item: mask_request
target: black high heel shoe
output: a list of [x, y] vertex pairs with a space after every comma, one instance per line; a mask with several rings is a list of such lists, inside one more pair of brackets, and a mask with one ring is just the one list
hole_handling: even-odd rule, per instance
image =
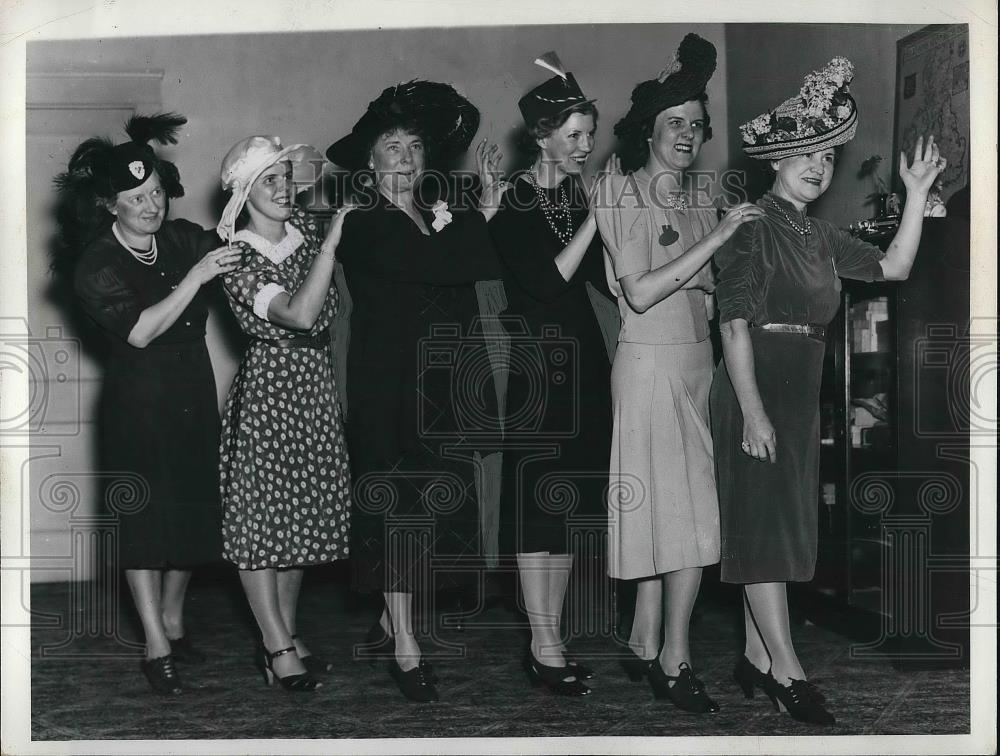
[[769, 675], [761, 671], [748, 660], [746, 656], [742, 656], [735, 666], [733, 673], [733, 677], [743, 692], [746, 699], [752, 699], [754, 695], [755, 686], [765, 691], [765, 684]]
[[577, 678], [583, 680], [591, 680], [595, 675], [594, 671], [574, 658], [570, 657], [565, 657], [567, 667], [571, 669]]
[[565, 696], [578, 697], [590, 695], [592, 690], [577, 677], [575, 672], [570, 666], [558, 667], [544, 665], [537, 661], [529, 650], [524, 662], [530, 681], [534, 687], [545, 687], [554, 693]]
[[[311, 653], [304, 656], [299, 656], [300, 661], [302, 662], [308, 672], [314, 675], [321, 675], [330, 672], [333, 668], [332, 663]], [[290, 636], [294, 642], [299, 636], [296, 633]]]
[[168, 639], [171, 647], [171, 654], [178, 663], [185, 664], [203, 664], [207, 659], [206, 654], [192, 644], [188, 636], [184, 635], [176, 639]]
[[389, 672], [406, 698], [413, 701], [421, 703], [435, 702], [439, 700], [439, 696], [434, 684], [429, 678], [423, 665], [419, 664], [411, 670], [404, 672], [394, 658], [389, 667]]
[[781, 685], [769, 671], [762, 687], [778, 711], [786, 711], [796, 720], [811, 724], [824, 725], [834, 725], [837, 719], [824, 707], [825, 697], [810, 681], [792, 679], [789, 686]]
[[656, 659], [647, 660], [640, 657], [631, 648], [629, 649], [630, 657], [621, 660], [621, 665], [632, 682], [639, 682], [646, 678], [650, 667]]
[[292, 646], [270, 653], [262, 645], [259, 646], [255, 655], [255, 665], [262, 674], [265, 684], [271, 686], [277, 681], [286, 691], [295, 692], [313, 692], [323, 684], [317, 680], [308, 672], [289, 675], [280, 678], [273, 670], [273, 661], [278, 657], [290, 653], [296, 653], [296, 648]]
[[[369, 661], [370, 665], [374, 668], [380, 659], [395, 660], [395, 639], [389, 635], [377, 619], [375, 623], [367, 632], [363, 644], [355, 647], [355, 658]], [[419, 664], [429, 682], [433, 685], [440, 682], [431, 663], [422, 657]]]
[[143, 672], [154, 691], [163, 695], [178, 695], [184, 691], [172, 655], [168, 655], [148, 660], [143, 660], [140, 665]]
[[718, 704], [707, 695], [702, 684], [686, 661], [679, 664], [679, 674], [675, 676], [667, 676], [658, 660], [649, 665], [647, 675], [656, 699], [668, 699], [680, 709], [693, 713], [714, 713], [720, 710]]

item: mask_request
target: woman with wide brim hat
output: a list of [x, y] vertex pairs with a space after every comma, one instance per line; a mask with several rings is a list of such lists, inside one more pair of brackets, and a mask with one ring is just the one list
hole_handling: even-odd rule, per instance
[[321, 177], [325, 161], [314, 148], [301, 144], [284, 147], [275, 136], [252, 136], [235, 143], [221, 163], [222, 186], [231, 193], [218, 227], [218, 234], [243, 255], [240, 267], [224, 276], [225, 293], [237, 321], [250, 340], [224, 407], [220, 467], [225, 559], [235, 564], [262, 637], [254, 662], [267, 683], [279, 682], [287, 691], [314, 691], [331, 665], [310, 652], [296, 631], [296, 605], [305, 567], [329, 563], [347, 556], [350, 509], [350, 484], [347, 452], [334, 376], [329, 328], [338, 307], [337, 289], [330, 285], [347, 208], [336, 213], [324, 238], [317, 220], [295, 205], [296, 194], [311, 187]]
[[72, 275], [75, 292], [85, 312], [98, 326], [107, 350], [98, 420], [100, 469], [109, 471], [107, 494], [117, 526], [115, 548], [119, 567], [123, 568], [142, 624], [146, 647], [142, 670], [156, 692], [176, 695], [184, 690], [176, 663], [204, 662], [204, 655], [192, 644], [185, 629], [183, 606], [192, 566], [217, 561], [220, 553], [217, 471], [219, 425], [214, 375], [205, 340], [208, 299], [204, 286], [237, 265], [238, 255], [220, 247], [217, 235], [183, 219], [166, 220], [169, 199], [184, 195], [176, 166], [156, 153], [148, 142], [176, 143], [176, 132], [187, 120], [173, 113], [131, 117], [125, 127], [130, 139], [117, 145], [104, 138], [89, 138], [74, 151], [66, 172], [57, 177], [61, 256], [55, 268]]
[[714, 368], [708, 306], [714, 285], [710, 259], [742, 224], [752, 222], [763, 213], [748, 202], [730, 209], [721, 220], [706, 195], [694, 192], [685, 177], [711, 134], [706, 87], [716, 68], [716, 47], [695, 34], [685, 35], [671, 63], [656, 77], [635, 86], [628, 113], [615, 125], [623, 167], [632, 171], [628, 176], [611, 176], [599, 187], [597, 221], [608, 252], [608, 271], [623, 320], [611, 380], [614, 421], [609, 492], [609, 576], [636, 582], [636, 602], [629, 643], [632, 655], [623, 663], [633, 681], [647, 676], [655, 695], [696, 714], [718, 711], [693, 669], [688, 630], [704, 567], [719, 561], [719, 519], [707, 401]]
[[854, 66], [844, 58], [834, 58], [826, 67], [807, 76], [798, 95], [741, 126], [745, 154], [766, 163], [775, 175], [772, 187], [757, 204], [763, 211], [762, 219], [739, 230], [717, 257], [720, 269], [717, 292], [724, 357], [716, 372], [711, 397], [722, 533], [721, 566], [722, 581], [744, 585], [745, 652], [733, 674], [749, 699], [757, 686], [798, 720], [816, 724], [834, 724], [822, 694], [807, 679], [791, 642], [785, 583], [811, 580], [816, 563], [819, 454], [819, 397], [826, 327], [840, 307], [840, 278], [874, 281], [906, 279], [918, 248], [925, 197], [945, 164], [931, 138], [918, 140], [911, 163], [900, 154], [900, 174], [908, 195], [898, 232], [886, 253], [807, 213], [808, 206], [828, 190], [841, 146], [854, 138], [859, 110], [848, 89]]
[[589, 292], [611, 301], [603, 272], [601, 243], [582, 173], [594, 148], [598, 114], [594, 103], [552, 52], [534, 61], [554, 75], [524, 94], [518, 102], [525, 128], [522, 146], [532, 165], [514, 176], [489, 229], [504, 267], [504, 287], [509, 306], [504, 318], [511, 338], [507, 392], [501, 502], [501, 547], [516, 559], [521, 593], [532, 633], [523, 661], [531, 682], [564, 696], [586, 696], [592, 691], [585, 682], [594, 672], [568, 654], [561, 619], [570, 575], [577, 557], [597, 559], [595, 544], [603, 541], [605, 515], [604, 496], [610, 443], [609, 362], [606, 344]]
[[[493, 395], [492, 380], [466, 386], [462, 365], [490, 365], [485, 347], [466, 330], [476, 310], [473, 282], [500, 277], [484, 219], [496, 186], [487, 185], [481, 212], [425, 196], [428, 163], [457, 157], [465, 151], [478, 129], [479, 112], [449, 84], [413, 81], [386, 88], [368, 107], [349, 135], [332, 144], [326, 155], [335, 163], [349, 169], [359, 189], [355, 209], [346, 221], [339, 253], [353, 305], [347, 366], [348, 430], [354, 486], [351, 544], [353, 581], [357, 590], [383, 593], [385, 607], [355, 655], [371, 659], [389, 658], [389, 670], [404, 696], [419, 702], [437, 701], [436, 676], [416, 639], [413, 620], [415, 597], [427, 601], [436, 590], [478, 580], [483, 563], [472, 454], [484, 436], [497, 433], [481, 424], [480, 402]], [[443, 352], [454, 356], [454, 363], [432, 357]], [[491, 159], [481, 150], [480, 161]]]

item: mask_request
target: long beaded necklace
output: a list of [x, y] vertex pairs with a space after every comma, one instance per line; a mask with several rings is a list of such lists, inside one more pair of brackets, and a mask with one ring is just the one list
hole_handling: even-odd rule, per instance
[[812, 232], [811, 220], [806, 216], [804, 227], [793, 221], [782, 207], [776, 202], [772, 198], [768, 197], [768, 200], [773, 207], [779, 211], [779, 212], [790, 226], [794, 230], [802, 236], [806, 236]]
[[146, 251], [137, 251], [128, 244], [121, 233], [116, 222], [112, 226], [113, 233], [119, 243], [139, 262], [148, 266], [152, 266], [156, 262], [158, 255], [157, 245], [155, 236], [152, 236], [152, 241], [150, 250]]
[[545, 192], [539, 184], [534, 174], [528, 171], [528, 179], [535, 191], [539, 201], [539, 205], [549, 226], [565, 247], [573, 238], [572, 217], [570, 211], [568, 195], [565, 188], [565, 181], [558, 186], [558, 205], [554, 205], [549, 199]]

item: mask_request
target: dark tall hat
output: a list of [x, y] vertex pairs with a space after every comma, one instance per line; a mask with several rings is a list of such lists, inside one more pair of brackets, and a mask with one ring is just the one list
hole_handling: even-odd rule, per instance
[[555, 52], [548, 52], [536, 59], [534, 63], [557, 74], [525, 94], [519, 101], [518, 105], [526, 125], [531, 126], [544, 118], [552, 118], [564, 111], [577, 105], [596, 101], [587, 98], [578, 85], [572, 73], [567, 72]]
[[348, 135], [338, 140], [327, 149], [326, 156], [331, 162], [350, 170], [362, 169], [367, 165], [369, 149], [376, 139], [392, 125], [408, 121], [416, 123], [438, 158], [447, 158], [460, 154], [467, 149], [479, 127], [480, 115], [476, 107], [450, 85], [433, 81], [414, 80], [387, 88], [372, 102]]

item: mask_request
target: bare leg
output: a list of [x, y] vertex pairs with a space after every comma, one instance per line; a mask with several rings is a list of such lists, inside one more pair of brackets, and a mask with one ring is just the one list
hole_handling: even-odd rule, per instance
[[[290, 635], [294, 636], [297, 632], [296, 612], [298, 599], [305, 570], [298, 568], [278, 570], [276, 578], [277, 584], [277, 593], [279, 609], [282, 620]], [[293, 642], [300, 658], [309, 654], [309, 650], [301, 639], [295, 638]]]
[[646, 660], [655, 658], [659, 650], [664, 585], [663, 578], [655, 576], [637, 582], [635, 608], [629, 642], [629, 646], [636, 655]]
[[679, 672], [679, 663], [686, 662], [691, 663], [689, 640], [689, 629], [691, 614], [698, 594], [702, 572], [700, 567], [677, 570], [666, 574], [664, 580], [666, 598], [664, 623], [664, 645], [659, 657], [661, 666], [667, 675], [676, 676]]
[[186, 570], [168, 570], [163, 573], [162, 590], [162, 621], [166, 634], [171, 641], [184, 637], [185, 631], [183, 616], [183, 610], [186, 593], [191, 577], [191, 572]]
[[126, 570], [126, 577], [142, 624], [146, 645], [146, 659], [154, 659], [170, 654], [170, 644], [163, 626], [162, 615], [162, 570]]
[[550, 556], [549, 552], [517, 553], [519, 576], [525, 608], [531, 628], [531, 637], [530, 650], [535, 659], [543, 665], [561, 667], [566, 665], [555, 629], [556, 619], [550, 614], [549, 588]]
[[764, 642], [753, 616], [748, 599], [744, 590], [743, 595], [745, 630], [745, 649], [744, 654], [748, 661], [756, 667], [760, 672], [767, 672], [771, 666], [771, 660]]
[[[256, 570], [239, 570], [241, 582], [251, 608], [261, 632], [264, 646], [267, 651], [274, 652], [292, 646], [291, 634], [283, 620], [278, 597], [278, 586], [277, 571], [273, 569], [260, 569]], [[274, 659], [274, 672], [280, 677], [304, 673], [305, 668], [297, 654], [288, 653]]]
[[805, 675], [797, 657], [792, 643], [787, 602], [786, 587], [784, 583], [758, 583], [746, 585], [745, 590], [752, 614], [771, 659], [771, 670], [774, 677], [780, 684], [787, 685], [790, 679], [805, 679]]
[[571, 573], [574, 558], [572, 554], [551, 554], [547, 557], [548, 567], [548, 590], [546, 613], [553, 621], [553, 634], [557, 642], [560, 652], [564, 654], [566, 650], [561, 625], [566, 593]]
[[386, 607], [395, 640], [395, 660], [403, 672], [409, 671], [420, 665], [421, 651], [413, 633], [412, 616], [412, 593], [392, 592], [385, 592]]

